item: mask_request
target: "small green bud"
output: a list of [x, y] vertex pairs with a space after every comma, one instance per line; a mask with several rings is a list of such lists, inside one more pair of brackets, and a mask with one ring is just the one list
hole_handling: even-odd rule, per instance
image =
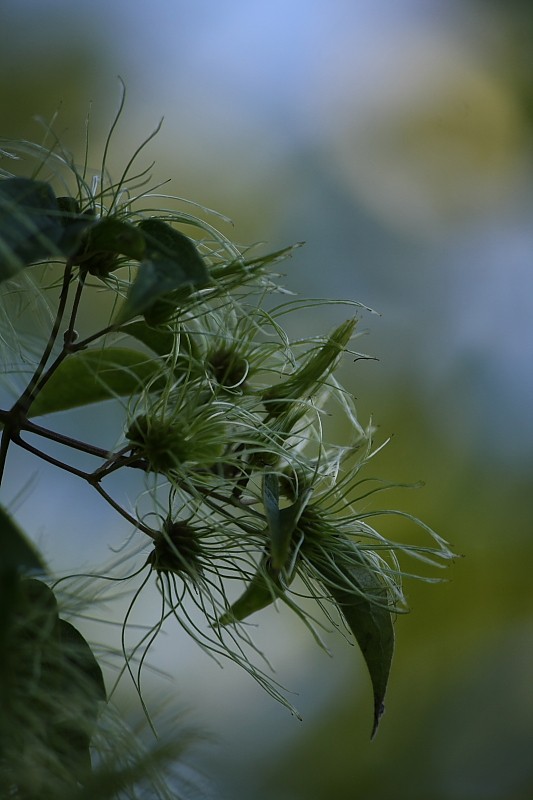
[[181, 521], [172, 522], [167, 521], [154, 543], [154, 549], [147, 560], [157, 572], [164, 572], [197, 574], [201, 571], [200, 558], [202, 551], [198, 533], [193, 526]]
[[200, 469], [210, 469], [223, 454], [226, 444], [226, 425], [219, 415], [212, 414], [208, 406], [199, 407], [192, 404], [180, 410], [182, 414], [177, 412], [170, 417], [166, 418], [155, 415], [142, 414], [135, 418], [128, 428], [126, 435], [134, 451], [148, 462], [150, 470], [167, 475], [180, 470], [185, 463]]
[[182, 446], [183, 442], [179, 433], [169, 421], [143, 414], [135, 418], [129, 427], [126, 435], [132, 446], [148, 463], [151, 470], [160, 473], [164, 474], [176, 467], [179, 463], [185, 460], [185, 453]]
[[220, 387], [229, 389], [243, 388], [248, 371], [248, 362], [234, 348], [221, 346], [207, 354], [206, 362], [208, 370]]

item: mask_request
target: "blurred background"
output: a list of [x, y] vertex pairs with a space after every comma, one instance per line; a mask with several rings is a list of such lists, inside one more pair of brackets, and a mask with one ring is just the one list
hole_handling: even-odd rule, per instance
[[[434, 586], [412, 582], [405, 587], [413, 612], [396, 623], [398, 641], [385, 714], [377, 738], [370, 742], [371, 690], [361, 657], [338, 637], [331, 636], [332, 660], [319, 651], [294, 619], [274, 611], [258, 616], [258, 638], [304, 719], [299, 723], [230, 664], [221, 670], [172, 628], [151, 658], [176, 679], [164, 690], [211, 739], [196, 752], [195, 764], [216, 798], [338, 799], [523, 800], [533, 797], [533, 594], [531, 590], [533, 425], [533, 224], [533, 59], [533, 6], [525, 0], [328, 0], [127, 1], [1, 0], [0, 13], [0, 136], [42, 140], [40, 117], [49, 121], [59, 111], [54, 130], [82, 158], [86, 115], [90, 111], [90, 150], [96, 165], [120, 97], [119, 74], [127, 85], [127, 104], [111, 149], [111, 170], [120, 172], [129, 156], [164, 117], [163, 127], [145, 155], [157, 181], [172, 176], [168, 191], [219, 210], [235, 221], [227, 233], [240, 243], [266, 241], [270, 250], [303, 240], [307, 242], [285, 266], [285, 286], [305, 296], [356, 299], [380, 313], [361, 316], [369, 335], [357, 345], [377, 361], [346, 362], [342, 377], [358, 399], [360, 419], [378, 424], [377, 442], [393, 437], [373, 466], [376, 474], [393, 481], [426, 481], [423, 490], [390, 493], [385, 504], [415, 513], [447, 539], [462, 557], [449, 569], [447, 582]], [[2, 497], [8, 505], [30, 475], [32, 492], [15, 509], [22, 526], [41, 543], [54, 569], [96, 563], [124, 539], [125, 527], [87, 491], [17, 454]], [[342, 320], [342, 311], [330, 309], [302, 315], [300, 335], [324, 332]], [[102, 442], [117, 421], [96, 410]], [[73, 411], [64, 424], [76, 431], [84, 417]]]

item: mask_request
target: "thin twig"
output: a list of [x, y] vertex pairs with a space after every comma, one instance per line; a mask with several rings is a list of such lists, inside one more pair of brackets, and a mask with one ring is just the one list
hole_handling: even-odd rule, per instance
[[91, 476], [85, 476], [88, 481], [95, 489], [114, 509], [118, 513], [132, 524], [136, 528], [145, 533], [152, 539], [156, 539], [157, 533], [140, 522], [131, 515], [106, 492], [100, 484], [99, 482], [93, 480]]
[[137, 520], [131, 515], [105, 491], [99, 482], [99, 478], [92, 473], [87, 473], [72, 466], [40, 450], [22, 439], [18, 432], [10, 436], [11, 440], [22, 448], [50, 464], [77, 477], [81, 478], [91, 485], [113, 508], [118, 513], [138, 529], [146, 534], [153, 539], [157, 538], [157, 533], [142, 523]]
[[41, 459], [59, 468], [85, 480], [90, 481], [90, 474], [76, 468], [40, 450], [22, 439], [17, 431], [16, 433], [11, 433], [11, 440], [25, 450], [35, 455]]
[[116, 324], [110, 324], [110, 325], [78, 342], [71, 347], [71, 350], [74, 352], [85, 349], [89, 344], [110, 333], [115, 332], [121, 327]]
[[110, 459], [110, 452], [106, 449], [95, 446], [82, 441], [48, 429], [41, 426], [29, 420], [27, 420], [20, 424], [20, 429], [30, 433], [34, 434], [79, 451], [84, 452], [99, 458]]
[[25, 415], [34, 399], [36, 387], [39, 383], [55, 343], [65, 311], [72, 271], [72, 265], [70, 259], [66, 264], [63, 278], [63, 282], [59, 300], [58, 308], [50, 335], [40, 360], [29, 383], [24, 391], [13, 407], [20, 414]]

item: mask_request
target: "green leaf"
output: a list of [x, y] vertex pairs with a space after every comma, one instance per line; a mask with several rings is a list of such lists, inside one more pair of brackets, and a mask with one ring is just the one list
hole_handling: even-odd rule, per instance
[[0, 573], [10, 570], [35, 570], [44, 571], [45, 567], [40, 555], [5, 509], [0, 505]]
[[255, 612], [267, 607], [277, 599], [281, 599], [298, 613], [298, 608], [286, 595], [286, 590], [292, 581], [296, 573], [294, 569], [290, 571], [286, 570], [293, 534], [310, 494], [306, 491], [292, 505], [282, 509], [279, 508], [279, 477], [274, 473], [266, 473], [263, 478], [263, 501], [270, 542], [269, 551], [264, 554], [254, 575], [246, 587], [243, 593], [219, 619], [221, 626], [243, 620]]
[[4, 707], [5, 695], [8, 690], [6, 686], [6, 640], [16, 611], [19, 598], [19, 587], [29, 582], [20, 580], [20, 574], [33, 570], [44, 571], [45, 567], [41, 557], [19, 527], [4, 508], [0, 505], [0, 706]]
[[279, 477], [274, 473], [265, 473], [263, 477], [263, 503], [270, 537], [271, 547], [271, 552], [274, 561], [274, 553], [278, 554], [282, 537], [279, 503]]
[[58, 699], [70, 710], [69, 719], [58, 723], [54, 730], [56, 746], [64, 761], [68, 761], [72, 776], [83, 784], [91, 771], [90, 742], [95, 729], [99, 710], [99, 704], [107, 699], [105, 685], [101, 669], [88, 643], [79, 631], [69, 622], [59, 618], [57, 625], [57, 632], [63, 665], [63, 678], [58, 688]]
[[[103, 350], [85, 350], [71, 355], [60, 365], [35, 399], [28, 412], [31, 417], [62, 411], [122, 396], [130, 396], [140, 392], [162, 369], [159, 361], [135, 350], [124, 348], [108, 348]], [[160, 382], [156, 381], [153, 388], [160, 387]]]
[[206, 266], [191, 239], [179, 232], [163, 221], [155, 219], [147, 219], [138, 224], [138, 229], [143, 232], [146, 245], [145, 254], [139, 266], [137, 276], [129, 291], [118, 317], [118, 322], [123, 323], [148, 310], [160, 299], [180, 288], [203, 285], [209, 282], [209, 274]]
[[153, 351], [159, 355], [166, 355], [171, 352], [174, 344], [175, 337], [173, 333], [167, 330], [156, 329], [141, 321], [135, 321], [119, 328], [120, 332], [125, 333], [143, 343]]
[[25, 178], [8, 178], [0, 182], [0, 281], [8, 279], [30, 264], [61, 253], [60, 241], [64, 234], [60, 213], [56, 198], [50, 186], [46, 183]]
[[163, 295], [155, 300], [143, 313], [144, 319], [149, 326], [157, 328], [166, 324], [175, 316], [177, 309], [182, 308], [187, 300], [189, 299], [193, 290], [191, 285], [185, 285], [179, 289]]
[[328, 375], [333, 371], [350, 339], [357, 323], [357, 319], [349, 319], [336, 328], [324, 343], [319, 347], [312, 350], [300, 367], [288, 378], [280, 383], [271, 386], [263, 390], [262, 398], [270, 415], [275, 417], [289, 411], [296, 401], [313, 396], [320, 388]]
[[59, 243], [59, 247], [63, 255], [69, 257], [74, 255], [79, 249], [85, 233], [89, 227], [95, 225], [95, 218], [90, 212], [80, 213], [80, 206], [76, 199], [68, 196], [61, 197], [57, 197], [57, 202], [60, 213], [60, 219], [62, 226], [62, 233]]
[[[106, 692], [101, 669], [85, 639], [75, 627], [58, 616], [58, 609], [54, 592], [43, 582], [29, 578], [19, 582], [12, 606], [11, 625], [7, 632], [5, 658], [0, 664], [3, 682], [0, 687], [4, 692], [6, 723], [0, 735], [0, 743], [13, 733], [13, 726], [20, 725], [19, 704], [24, 702], [40, 716], [38, 728], [29, 731], [28, 742], [29, 754], [33, 752], [31, 748], [44, 749], [54, 770], [54, 762], [60, 764], [61, 780], [76, 786], [84, 783], [91, 771], [90, 745], [101, 702], [106, 700]], [[24, 737], [21, 743], [25, 743], [24, 731], [17, 730], [17, 735]]]
[[[7, 569], [0, 570], [0, 708], [4, 708], [9, 698], [9, 688], [7, 680], [8, 667], [7, 660], [7, 655], [9, 651], [9, 644], [7, 638], [12, 622], [15, 610], [18, 587], [20, 580], [18, 572], [14, 569]], [[1, 747], [2, 735], [4, 731], [4, 721], [0, 714], [0, 759], [1, 757]]]
[[145, 238], [137, 226], [115, 217], [103, 217], [93, 224], [87, 236], [87, 251], [91, 253], [102, 252], [110, 252], [127, 256], [132, 259], [141, 260], [145, 252]]
[[50, 661], [51, 671], [58, 677], [55, 686], [51, 675], [50, 687], [55, 689], [58, 701], [69, 710], [68, 720], [59, 718], [52, 729], [53, 742], [73, 777], [83, 783], [91, 770], [90, 744], [96, 725], [100, 703], [108, 700], [102, 671], [89, 645], [80, 632], [69, 622], [63, 619], [57, 619], [56, 632], [58, 643], [58, 659]]
[[394, 631], [391, 613], [387, 606], [387, 590], [372, 568], [362, 562], [358, 564], [353, 564], [348, 567], [337, 565], [329, 570], [322, 565], [320, 571], [325, 587], [341, 610], [345, 620], [360, 648], [368, 669], [373, 687], [374, 705], [374, 719], [372, 737], [376, 733], [380, 718], [384, 709], [383, 705], [394, 648]]
[[99, 277], [104, 277], [120, 265], [120, 256], [126, 256], [131, 259], [139, 260], [143, 258], [146, 248], [144, 235], [137, 226], [115, 217], [103, 217], [92, 224], [84, 238], [83, 245], [75, 258], [75, 262], [92, 274]]
[[280, 573], [272, 569], [269, 555], [264, 555], [256, 572], [242, 594], [218, 620], [219, 624], [224, 625], [242, 621], [255, 612], [264, 609], [277, 599], [283, 596], [285, 589], [281, 582]]
[[[34, 610], [37, 610], [37, 621], [32, 620], [32, 624], [40, 629], [48, 625], [42, 622], [47, 618], [52, 620], [54, 627], [58, 619], [58, 607], [56, 598], [52, 590], [47, 584], [40, 580], [33, 578], [26, 578], [20, 581], [19, 589], [18, 610], [23, 612], [27, 616], [35, 617]], [[27, 612], [31, 609], [30, 613]]]
[[[41, 637], [48, 635], [53, 631], [58, 617], [55, 597], [47, 585], [35, 579], [22, 579], [18, 570], [5, 564], [2, 553], [0, 557], [0, 708], [6, 709], [12, 697], [13, 674], [20, 675], [24, 666], [20, 662], [20, 654], [12, 639], [22, 636], [27, 644], [35, 637], [35, 631]], [[13, 735], [8, 720], [3, 719], [0, 714], [0, 751], [3, 735]], [[20, 626], [21, 617], [25, 624]]]
[[279, 477], [274, 473], [265, 473], [263, 480], [263, 500], [269, 533], [271, 558], [273, 570], [280, 570], [286, 567], [290, 553], [293, 535], [303, 511], [311, 495], [310, 490], [304, 492], [289, 506], [279, 509]]
[[[137, 227], [143, 232], [146, 244], [146, 253], [148, 257], [159, 255], [174, 261], [185, 277], [196, 280], [208, 280], [209, 276], [205, 264], [192, 240], [164, 221], [156, 218], [142, 220]], [[171, 288], [177, 288], [182, 284], [177, 284]]]
[[60, 640], [65, 657], [83, 676], [87, 683], [91, 688], [91, 693], [94, 697], [95, 702], [106, 701], [107, 697], [102, 671], [88, 643], [79, 631], [71, 623], [59, 618], [58, 623]]

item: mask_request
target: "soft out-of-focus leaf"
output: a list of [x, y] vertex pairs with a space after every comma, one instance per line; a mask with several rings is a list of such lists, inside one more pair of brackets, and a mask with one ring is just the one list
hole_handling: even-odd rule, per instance
[[[20, 579], [17, 570], [9, 568], [5, 569], [0, 569], [0, 708], [4, 708], [8, 698], [9, 690], [6, 679], [8, 668], [6, 657], [9, 649], [8, 635], [15, 610], [18, 586]], [[1, 751], [1, 738], [4, 733], [5, 723], [0, 713], [0, 753]]]
[[118, 322], [123, 323], [147, 311], [161, 298], [183, 287], [203, 285], [209, 282], [209, 274], [206, 266], [192, 240], [161, 220], [148, 219], [139, 223], [138, 229], [143, 232], [145, 239], [145, 254], [139, 266], [136, 278], [119, 313]]
[[391, 612], [387, 606], [387, 590], [372, 568], [361, 560], [359, 564], [354, 563], [347, 567], [343, 565], [332, 569], [321, 568], [321, 576], [326, 588], [338, 606], [361, 651], [366, 663], [372, 683], [374, 700], [374, 719], [372, 737], [376, 732], [380, 718], [384, 709], [383, 705], [394, 648], [394, 630]]
[[79, 670], [93, 688], [95, 701], [106, 701], [106, 691], [102, 671], [88, 643], [79, 631], [70, 623], [60, 618], [58, 622], [59, 628], [59, 635], [66, 659]]
[[[32, 675], [32, 665], [41, 664], [41, 654], [37, 651], [41, 642], [53, 635], [58, 618], [57, 604], [53, 593], [44, 582], [31, 578], [22, 578], [20, 572], [14, 569], [1, 569], [0, 574], [0, 707], [3, 711], [0, 715], [0, 753], [5, 743], [5, 737], [13, 737], [13, 720], [8, 713], [13, 696], [16, 696], [16, 687], [20, 686], [21, 676]], [[25, 691], [22, 696], [31, 702]], [[17, 643], [22, 643], [23, 648], [17, 647]]]
[[[42, 621], [46, 617], [51, 618], [55, 627], [58, 617], [58, 606], [56, 598], [51, 588], [43, 581], [33, 578], [23, 578], [19, 585], [19, 593], [17, 603], [19, 612], [32, 617], [32, 623], [41, 630], [47, 627]], [[29, 609], [32, 613], [28, 614]], [[32, 611], [35, 610], [36, 614]]]
[[[89, 645], [79, 631], [70, 623], [60, 618], [54, 593], [44, 582], [33, 579], [23, 579], [18, 581], [13, 600], [12, 613], [4, 644], [3, 658], [1, 663], [3, 700], [0, 728], [0, 749], [5, 748], [15, 734], [18, 746], [27, 749], [27, 757], [37, 770], [44, 768], [54, 774], [60, 785], [74, 789], [85, 781], [91, 770], [90, 743], [95, 729], [100, 703], [106, 701], [106, 691], [101, 670]], [[34, 708], [39, 720], [38, 726], [33, 729], [25, 707]]]
[[0, 182], [0, 281], [6, 280], [33, 262], [53, 256], [60, 251], [59, 243], [64, 233], [60, 218], [60, 211], [54, 194], [50, 186], [46, 183], [25, 178], [8, 178]]
[[59, 699], [68, 707], [70, 713], [65, 721], [58, 722], [54, 731], [55, 741], [74, 778], [83, 783], [91, 771], [90, 742], [97, 722], [100, 702], [105, 702], [107, 698], [105, 686], [101, 669], [89, 645], [80, 632], [69, 622], [59, 618], [57, 625], [57, 631], [64, 678], [58, 690]]
[[0, 574], [8, 570], [36, 570], [43, 571], [45, 567], [43, 561], [35, 548], [27, 539], [23, 532], [4, 508], [0, 505]]
[[19, 527], [4, 508], [0, 505], [0, 707], [4, 701], [4, 694], [7, 690], [5, 684], [5, 653], [6, 641], [18, 601], [20, 580], [20, 575], [29, 571], [44, 571], [45, 567], [41, 557]]
[[[62, 411], [122, 396], [127, 396], [140, 392], [143, 388], [161, 369], [160, 362], [136, 350], [124, 348], [108, 348], [104, 350], [85, 350], [69, 356], [58, 368], [35, 399], [28, 412], [31, 417]], [[160, 385], [156, 380], [154, 387]]]

